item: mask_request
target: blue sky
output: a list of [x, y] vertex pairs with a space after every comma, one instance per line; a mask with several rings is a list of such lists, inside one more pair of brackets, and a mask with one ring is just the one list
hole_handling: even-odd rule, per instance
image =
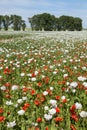
[[83, 27], [86, 28], [87, 28], [87, 0], [0, 0], [0, 15], [5, 15], [16, 14], [22, 16], [23, 19], [26, 20], [26, 21], [28, 25], [28, 21], [27, 19], [28, 17], [32, 17], [33, 15], [46, 12], [56, 16], [57, 17], [61, 16], [62, 15], [66, 15], [76, 17], [80, 17], [83, 21]]

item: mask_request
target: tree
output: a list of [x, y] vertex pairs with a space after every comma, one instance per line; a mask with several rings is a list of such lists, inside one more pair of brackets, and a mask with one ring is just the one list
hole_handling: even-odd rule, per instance
[[6, 16], [3, 16], [2, 20], [4, 28], [4, 30], [8, 30], [8, 28], [10, 24], [10, 17], [8, 15], [4, 15]]
[[61, 30], [67, 30], [71, 31], [78, 30], [78, 31], [82, 30], [82, 20], [79, 18], [75, 18], [71, 16], [63, 16], [65, 15], [62, 16], [59, 18]]
[[57, 18], [53, 15], [46, 13], [41, 14], [35, 15], [31, 18], [29, 18], [29, 21], [31, 25], [32, 30], [44, 30], [48, 31], [57, 30], [63, 30], [63, 31], [67, 30], [71, 31], [78, 30], [78, 31], [82, 30], [82, 20], [79, 18], [75, 18], [71, 16], [64, 16], [66, 15], [61, 16], [58, 18]]
[[52, 31], [54, 28], [55, 20], [55, 16], [51, 15], [47, 13], [45, 13], [41, 14], [35, 15], [31, 18], [29, 18], [29, 21], [31, 25], [32, 30], [41, 30]]
[[26, 27], [26, 24], [24, 20], [22, 20], [22, 17], [17, 15], [11, 15], [11, 22], [13, 26], [12, 28], [16, 31], [18, 31], [22, 29], [24, 31]]
[[55, 22], [54, 27], [55, 25], [54, 29], [55, 28], [54, 30], [60, 31], [61, 29], [60, 19], [59, 18], [55, 18]]
[[29, 21], [31, 25], [32, 30], [41, 30], [40, 19], [41, 18], [40, 13], [39, 15], [35, 15], [31, 18], [29, 18]]
[[21, 16], [13, 15], [11, 15], [11, 19], [13, 24], [13, 28], [16, 32], [17, 31], [21, 30], [21, 26], [22, 18]]
[[65, 15], [62, 16], [59, 18], [61, 30], [65, 30], [63, 31], [67, 30], [72, 31], [74, 30], [74, 18], [70, 16], [63, 16]]
[[82, 19], [81, 19], [77, 17], [75, 18], [74, 19], [74, 27], [77, 31], [81, 31], [82, 29]]
[[21, 23], [22, 30], [25, 31], [26, 25], [24, 20], [22, 20]]
[[2, 21], [3, 17], [4, 16], [0, 15], [0, 31], [2, 28]]

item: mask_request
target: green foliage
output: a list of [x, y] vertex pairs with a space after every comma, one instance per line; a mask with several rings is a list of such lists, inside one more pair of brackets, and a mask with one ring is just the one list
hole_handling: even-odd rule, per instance
[[2, 21], [3, 17], [4, 16], [0, 15], [0, 31], [2, 28]]
[[24, 31], [26, 27], [25, 21], [21, 19], [23, 18], [22, 17], [17, 15], [10, 15], [12, 16], [4, 15], [6, 16], [0, 15], [0, 31], [3, 27], [5, 31], [8, 30], [9, 26], [11, 27], [12, 25], [13, 30], [18, 31], [22, 29]]
[[31, 25], [32, 30], [44, 30], [48, 31], [57, 30], [65, 30], [63, 31], [67, 30], [71, 31], [78, 30], [78, 31], [82, 30], [82, 20], [79, 18], [75, 18], [71, 16], [63, 16], [65, 15], [58, 17], [60, 18], [57, 18], [53, 15], [46, 13], [42, 13], [44, 14], [39, 14], [35, 15], [31, 18], [29, 18], [29, 21]]

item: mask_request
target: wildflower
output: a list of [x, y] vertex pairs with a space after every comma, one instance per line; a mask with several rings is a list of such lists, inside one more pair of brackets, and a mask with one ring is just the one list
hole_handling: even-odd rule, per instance
[[33, 72], [31, 76], [33, 77], [36, 77], [36, 74], [34, 73]]
[[4, 91], [5, 89], [6, 91], [6, 86], [1, 86], [0, 89]]
[[66, 60], [63, 60], [63, 63], [66, 63]]
[[25, 92], [29, 91], [28, 90], [28, 88], [24, 87], [23, 87], [22, 91]]
[[67, 101], [66, 97], [65, 99], [62, 99], [63, 104], [64, 103], [68, 102]]
[[55, 120], [54, 121], [57, 123], [63, 121], [63, 118], [61, 117], [57, 117], [53, 119]]
[[25, 74], [26, 73], [21, 73], [20, 75], [22, 78]]
[[78, 120], [79, 119], [77, 114], [75, 113], [74, 112], [71, 116], [71, 118], [77, 122]]
[[87, 112], [85, 111], [81, 111], [79, 114], [82, 118], [87, 117]]
[[18, 106], [18, 104], [15, 104], [14, 107], [17, 108]]
[[43, 97], [41, 97], [40, 101], [43, 102], [44, 102], [45, 98]]
[[4, 116], [0, 116], [0, 122], [2, 122], [6, 119], [5, 118]]
[[81, 109], [82, 107], [83, 106], [79, 103], [77, 102], [75, 103], [76, 109]]
[[87, 82], [83, 82], [83, 85], [86, 89], [87, 87]]
[[11, 84], [8, 82], [6, 82], [5, 86], [8, 87], [10, 87]]
[[49, 107], [47, 106], [44, 107], [45, 110], [49, 110]]
[[17, 85], [13, 85], [12, 88], [13, 91], [18, 89], [18, 86]]
[[2, 76], [0, 74], [0, 80], [2, 80]]
[[40, 123], [42, 122], [42, 118], [40, 116], [38, 119], [37, 117], [37, 122]]
[[49, 130], [48, 126], [46, 126], [45, 130]]
[[55, 71], [52, 73], [55, 75], [58, 73]]
[[78, 83], [74, 81], [75, 82], [71, 82], [70, 84], [70, 88], [76, 88], [78, 85]]
[[44, 96], [48, 95], [48, 93], [49, 92], [45, 91], [43, 93]]
[[84, 65], [82, 68], [82, 70], [86, 71], [85, 70], [87, 69]]
[[36, 74], [34, 75], [38, 75], [38, 71], [33, 72]]
[[58, 112], [59, 114], [60, 110], [57, 106], [55, 109], [57, 114]]
[[74, 67], [75, 71], [77, 68], [75, 65]]
[[15, 121], [11, 122], [7, 122], [7, 126], [8, 128], [12, 128], [16, 125]]
[[76, 130], [75, 126], [71, 124], [70, 126], [71, 130]]
[[74, 113], [76, 109], [76, 105], [75, 104], [71, 106], [70, 111], [72, 113]]
[[41, 87], [43, 85], [41, 84], [43, 83], [39, 82], [38, 81], [37, 86]]
[[35, 95], [35, 90], [33, 90], [35, 89], [31, 90], [31, 95]]
[[18, 115], [24, 115], [25, 111], [24, 110], [20, 110], [16, 113], [18, 113]]
[[56, 100], [60, 100], [60, 96], [55, 96]]
[[50, 100], [50, 103], [51, 105], [56, 107], [57, 103], [57, 101], [55, 100]]
[[67, 87], [70, 83], [68, 82], [66, 82]]
[[7, 66], [4, 70], [4, 74], [10, 74], [11, 72], [11, 71]]
[[23, 102], [24, 101], [27, 100], [27, 97], [22, 97]]
[[44, 116], [45, 120], [49, 121], [50, 120], [52, 119], [52, 115], [48, 114], [45, 114]]
[[52, 87], [50, 87], [50, 89], [52, 92], [54, 88]]
[[11, 100], [10, 101], [6, 101], [6, 105], [10, 106], [11, 105], [13, 104]]
[[64, 78], [68, 77], [68, 74], [64, 74], [63, 76]]
[[40, 105], [40, 101], [38, 100], [34, 100], [34, 104], [37, 106]]
[[46, 76], [44, 79], [46, 85], [47, 83], [48, 85], [50, 78]]
[[20, 104], [24, 101], [22, 99], [18, 99], [17, 102], [18, 103]]
[[36, 77], [32, 77], [31, 80], [32, 81], [36, 81]]
[[25, 103], [23, 107], [21, 108], [25, 111], [26, 111], [30, 105], [29, 103]]
[[85, 81], [86, 79], [86, 77], [80, 76], [78, 78], [79, 81]]
[[56, 112], [57, 111], [53, 108], [49, 110], [49, 114], [52, 115], [54, 115]]
[[61, 97], [62, 101], [63, 100], [67, 98], [64, 96]]
[[4, 111], [1, 107], [0, 109], [0, 113], [1, 115]]
[[73, 89], [71, 90], [73, 94], [74, 93], [76, 92], [76, 89]]

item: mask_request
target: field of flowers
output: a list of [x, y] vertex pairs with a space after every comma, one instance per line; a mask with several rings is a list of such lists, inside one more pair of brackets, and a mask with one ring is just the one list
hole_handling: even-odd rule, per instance
[[0, 32], [0, 130], [87, 130], [87, 31], [78, 32], [74, 31], [75, 32], [67, 32], [69, 31], [64, 32], [60, 32], [24, 32], [18, 33], [16, 31], [13, 35], [13, 32]]

